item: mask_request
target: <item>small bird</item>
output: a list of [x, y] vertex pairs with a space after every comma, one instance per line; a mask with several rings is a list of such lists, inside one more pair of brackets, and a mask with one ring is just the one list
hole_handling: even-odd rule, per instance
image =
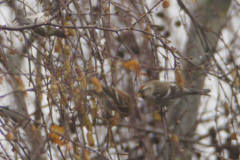
[[115, 87], [110, 87], [101, 85], [101, 84], [97, 78], [93, 77], [82, 77], [82, 83], [85, 84], [91, 84], [95, 87], [92, 89], [85, 90], [85, 94], [93, 94], [97, 96], [99, 98], [100, 102], [100, 103], [104, 108], [107, 114], [108, 116], [110, 112], [112, 110], [120, 111], [124, 117], [126, 117], [130, 115], [133, 109], [133, 103], [131, 98], [129, 94]]
[[[32, 15], [25, 17], [20, 14], [18, 14], [16, 15], [16, 19], [17, 19], [20, 25], [32, 25], [37, 24], [35, 25], [42, 23], [46, 23], [51, 17], [49, 12], [47, 11], [45, 12], [43, 12]], [[63, 38], [67, 37], [66, 36], [63, 30], [58, 27], [46, 25], [42, 25], [42, 26], [32, 28], [35, 32], [45, 37], [48, 36], [55, 36], [53, 35]], [[51, 24], [57, 25], [58, 24], [56, 20], [54, 18], [51, 22]]]
[[181, 89], [174, 83], [166, 82], [157, 80], [153, 80], [146, 83], [139, 87], [138, 94], [138, 96], [148, 101], [149, 102], [163, 106], [170, 107], [175, 105], [180, 99], [181, 98], [187, 95], [208, 95], [209, 91], [210, 92], [212, 91], [209, 89], [197, 90], [185, 88]]
[[96, 95], [99, 98], [101, 106], [105, 107], [107, 114], [111, 109], [113, 110], [120, 111], [124, 117], [126, 117], [130, 115], [133, 109], [133, 103], [131, 98], [129, 94], [115, 87], [102, 86], [102, 91], [98, 92], [95, 89], [86, 91], [86, 93], [92, 93]]

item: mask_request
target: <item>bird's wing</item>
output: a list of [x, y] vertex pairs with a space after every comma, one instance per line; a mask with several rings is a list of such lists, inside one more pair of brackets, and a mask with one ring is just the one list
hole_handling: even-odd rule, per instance
[[[110, 100], [114, 101], [114, 103], [116, 103], [118, 105], [128, 105], [124, 103], [129, 103], [130, 99], [129, 101], [129, 96], [124, 91], [120, 90], [115, 87], [104, 87], [106, 86], [102, 87], [104, 92], [105, 92], [109, 99]], [[120, 94], [121, 96], [118, 95]], [[124, 98], [125, 100], [122, 99]]]
[[104, 96], [107, 96], [110, 101], [118, 102], [118, 97], [114, 89], [110, 87], [106, 86], [102, 86], [103, 91], [106, 95]]
[[[118, 93], [119, 94], [116, 94], [118, 104], [125, 106], [125, 105], [129, 105], [129, 104], [131, 100], [130, 95], [129, 95], [125, 92], [114, 87], [113, 88], [115, 91], [115, 93], [117, 89]], [[123, 99], [124, 97], [124, 101]], [[122, 96], [119, 96], [120, 95]]]
[[171, 95], [171, 87], [169, 87], [173, 84], [166, 82], [167, 83], [163, 82], [159, 83], [157, 81], [157, 86], [156, 84], [154, 90], [153, 88], [153, 92], [152, 94], [155, 100], [156, 99], [161, 99], [167, 97], [170, 93]]
[[104, 92], [106, 97], [111, 105], [113, 105], [111, 109], [119, 111], [118, 110], [122, 112], [123, 116], [129, 116], [131, 114], [133, 107], [133, 103], [131, 98], [129, 94], [127, 93], [114, 87], [108, 87], [102, 86]]

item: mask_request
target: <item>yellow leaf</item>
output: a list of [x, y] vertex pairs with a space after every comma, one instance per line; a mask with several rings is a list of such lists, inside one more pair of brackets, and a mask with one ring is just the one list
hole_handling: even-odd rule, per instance
[[172, 134], [171, 139], [173, 143], [177, 143], [179, 140], [178, 136], [176, 134]]
[[161, 116], [159, 112], [158, 111], [154, 111], [153, 116], [153, 117], [156, 122], [160, 122], [161, 120]]
[[64, 146], [64, 142], [61, 140], [60, 139], [61, 136], [58, 134], [63, 134], [64, 130], [64, 126], [53, 125], [50, 127], [50, 131], [49, 136], [53, 142], [58, 144], [62, 146], [63, 144]]
[[176, 67], [175, 72], [175, 78], [177, 86], [181, 89], [183, 89], [183, 85], [184, 81], [185, 81], [181, 72], [179, 68], [180, 67]]
[[87, 138], [89, 146], [92, 147], [96, 144], [95, 143], [92, 132], [88, 132], [87, 134]]
[[164, 0], [162, 5], [164, 9], [165, 8], [168, 8], [170, 6], [170, 2], [168, 0]]
[[90, 83], [94, 85], [94, 88], [96, 92], [102, 92], [102, 88], [101, 84], [97, 78], [95, 77], [90, 77], [89, 80]]
[[12, 133], [10, 132], [8, 132], [6, 136], [6, 139], [10, 141], [15, 139], [14, 138], [14, 137]]
[[127, 62], [125, 62], [123, 63], [124, 67], [125, 67], [132, 70], [137, 71], [139, 70], [139, 66], [137, 61], [135, 60], [131, 60]]

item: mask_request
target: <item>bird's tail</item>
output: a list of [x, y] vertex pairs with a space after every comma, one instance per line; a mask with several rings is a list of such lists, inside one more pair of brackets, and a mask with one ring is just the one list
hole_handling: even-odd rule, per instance
[[208, 95], [209, 97], [209, 94], [208, 93], [212, 91], [209, 89], [204, 89], [202, 90], [190, 90], [190, 94], [197, 95]]

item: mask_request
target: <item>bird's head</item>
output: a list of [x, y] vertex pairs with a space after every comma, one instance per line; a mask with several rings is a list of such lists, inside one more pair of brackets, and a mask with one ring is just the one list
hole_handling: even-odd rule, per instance
[[140, 97], [144, 99], [145, 99], [147, 95], [149, 95], [152, 90], [152, 88], [146, 85], [143, 85], [139, 87], [138, 92], [138, 97]]

